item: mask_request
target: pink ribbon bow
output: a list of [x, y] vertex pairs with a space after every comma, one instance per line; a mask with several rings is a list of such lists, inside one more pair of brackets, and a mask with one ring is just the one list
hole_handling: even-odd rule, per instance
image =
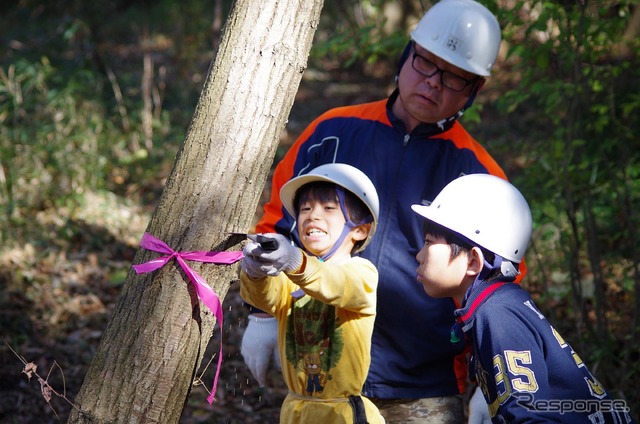
[[[219, 325], [221, 338], [222, 338], [223, 321], [223, 315], [221, 303], [219, 297], [199, 274], [189, 267], [185, 260], [197, 261], [205, 263], [226, 264], [232, 264], [242, 259], [244, 254], [240, 251], [224, 252], [202, 251], [177, 252], [172, 249], [164, 242], [145, 232], [139, 246], [148, 250], [166, 254], [166, 256], [162, 256], [142, 264], [133, 265], [134, 270], [139, 274], [154, 271], [162, 267], [173, 258], [177, 260], [189, 279], [194, 285], [199, 298], [213, 313]], [[222, 359], [222, 342], [221, 340], [217, 368], [211, 392], [207, 399], [209, 405], [214, 402], [221, 365]]]

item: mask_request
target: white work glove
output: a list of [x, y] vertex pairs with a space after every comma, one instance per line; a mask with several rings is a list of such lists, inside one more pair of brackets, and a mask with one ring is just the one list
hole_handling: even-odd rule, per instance
[[476, 387], [475, 391], [470, 400], [469, 405], [469, 417], [468, 424], [491, 424], [492, 422], [489, 413], [488, 406], [482, 393], [481, 387]]
[[252, 252], [259, 248], [259, 244], [254, 242], [248, 242], [243, 248], [243, 254], [244, 256], [240, 263], [241, 267], [245, 272], [248, 276], [254, 279], [258, 279], [267, 276], [269, 271], [271, 271], [270, 266], [268, 266], [264, 263], [258, 260], [258, 257], [252, 256]]
[[298, 248], [292, 245], [290, 241], [282, 235], [274, 233], [270, 233], [260, 235], [266, 239], [271, 239], [275, 241], [275, 250], [270, 250], [266, 249], [259, 243], [255, 241], [251, 241], [244, 246], [243, 251], [244, 257], [241, 263], [242, 269], [252, 278], [260, 278], [268, 275], [273, 276], [277, 275], [281, 272], [287, 272], [297, 270], [302, 263], [302, 251]]
[[278, 347], [278, 327], [277, 320], [273, 317], [267, 317], [263, 318], [249, 315], [247, 326], [243, 335], [241, 346], [241, 353], [247, 366], [254, 377], [258, 382], [260, 387], [266, 387], [266, 376], [269, 363], [272, 357], [278, 369], [281, 370]]

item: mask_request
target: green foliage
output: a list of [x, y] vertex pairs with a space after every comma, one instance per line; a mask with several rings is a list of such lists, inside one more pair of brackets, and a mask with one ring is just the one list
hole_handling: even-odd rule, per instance
[[119, 166], [128, 166], [146, 159], [147, 154], [139, 149], [132, 151], [126, 141], [136, 133], [124, 132], [117, 124], [100, 98], [95, 98], [95, 93], [102, 93], [104, 80], [92, 72], [81, 69], [71, 74], [64, 74], [54, 68], [47, 58], [43, 57], [39, 62], [19, 60], [5, 68], [0, 68], [0, 155], [4, 180], [0, 190], [0, 214], [14, 225], [3, 228], [3, 238], [8, 237], [4, 232], [10, 228], [25, 225], [31, 212], [54, 206], [64, 206], [86, 190], [97, 190], [107, 187], [108, 175], [111, 170]]
[[343, 68], [349, 68], [361, 62], [373, 64], [383, 61], [391, 61], [397, 59], [399, 53], [407, 42], [408, 38], [406, 33], [397, 31], [388, 36], [380, 33], [376, 24], [370, 24], [365, 26], [353, 28], [339, 33], [323, 42], [314, 45], [311, 54], [314, 59], [333, 57]]
[[[509, 62], [519, 82], [496, 103], [505, 116], [519, 116], [529, 124], [522, 147], [524, 165], [515, 179], [531, 203], [538, 232], [534, 241], [547, 269], [566, 269], [574, 289], [569, 293], [576, 309], [575, 324], [567, 326], [567, 332], [579, 328], [577, 338], [589, 340], [582, 355], [587, 358], [609, 357], [617, 349], [638, 352], [637, 338], [622, 345], [609, 342], [615, 337], [614, 312], [631, 318], [638, 313], [633, 297], [640, 287], [639, 276], [632, 271], [638, 266], [639, 224], [637, 211], [640, 206], [640, 143], [637, 135], [640, 131], [640, 99], [635, 88], [640, 81], [640, 64], [637, 39], [631, 56], [619, 54], [623, 35], [634, 7], [640, 7], [638, 0], [613, 3], [530, 1], [516, 1], [512, 7], [499, 10], [500, 21], [504, 23]], [[603, 382], [608, 387], [630, 388], [634, 386], [628, 375], [620, 375], [610, 361], [602, 361], [600, 375], [611, 377]], [[575, 289], [588, 276], [594, 277], [595, 293], [589, 299]], [[541, 229], [556, 227], [555, 246], [549, 245]], [[605, 353], [587, 347], [601, 345]], [[636, 321], [634, 331], [640, 331], [640, 323]]]
[[[33, 8], [38, 2], [28, 1], [7, 13], [8, 33], [14, 47], [0, 56], [0, 218], [9, 223], [0, 227], [0, 240], [19, 239], [22, 232], [34, 228], [28, 225], [37, 211], [52, 207], [73, 205], [83, 192], [104, 189], [125, 190], [130, 182], [153, 179], [158, 170], [151, 163], [171, 161], [190, 117], [189, 108], [180, 107], [184, 101], [195, 102], [200, 85], [170, 85], [179, 95], [173, 110], [161, 107], [166, 83], [161, 74], [151, 81], [153, 99], [143, 99], [140, 91], [142, 56], [130, 63], [117, 46], [137, 41], [135, 33], [144, 34], [147, 21], [147, 31], [154, 28], [154, 19], [166, 21], [162, 14], [175, 14], [174, 24], [182, 23], [184, 37], [175, 38], [202, 45], [206, 42], [202, 35], [196, 40], [187, 34], [202, 34], [201, 30], [209, 25], [201, 19], [199, 26], [187, 21], [204, 12], [202, 4], [192, 4], [178, 13], [175, 2], [167, 1], [158, 3], [154, 9], [131, 7], [114, 14], [114, 19], [110, 20], [108, 37], [96, 19], [95, 5], [84, 2], [70, 2], [64, 6], [53, 2]], [[165, 48], [170, 45], [163, 36], [152, 34], [142, 40], [157, 48]], [[186, 56], [187, 50], [180, 48], [182, 63], [192, 68], [196, 55]], [[145, 100], [153, 101], [154, 111], [142, 110]], [[117, 9], [123, 6], [111, 2], [108, 7]], [[113, 48], [96, 48], [106, 42]], [[34, 26], [38, 27], [37, 35], [28, 29]], [[160, 137], [164, 140], [160, 144], [153, 141]], [[171, 127], [170, 119], [179, 123]]]
[[75, 193], [83, 187], [96, 187], [104, 177], [105, 153], [99, 141], [106, 128], [102, 104], [87, 100], [87, 95], [94, 90], [100, 90], [100, 83], [89, 73], [80, 71], [61, 84], [60, 76], [45, 57], [35, 63], [20, 60], [4, 69], [0, 69], [0, 152], [3, 170], [6, 179], [2, 192], [3, 215], [12, 218], [19, 217], [21, 208], [39, 208], [49, 199], [57, 199]]
[[[315, 38], [310, 57], [311, 61], [325, 67], [330, 63], [338, 69], [349, 69], [365, 76], [375, 76], [380, 73], [371, 68], [384, 69], [385, 73], [394, 72], [399, 56], [409, 39], [409, 25], [405, 18], [412, 15], [419, 18], [424, 6], [420, 6], [420, 11], [414, 10], [415, 5], [410, 2], [398, 4], [398, 2], [387, 0], [368, 1], [348, 0], [343, 2], [325, 3], [321, 19], [321, 24]], [[399, 25], [388, 25], [386, 8], [393, 8], [395, 12], [404, 14], [405, 20], [400, 20]]]

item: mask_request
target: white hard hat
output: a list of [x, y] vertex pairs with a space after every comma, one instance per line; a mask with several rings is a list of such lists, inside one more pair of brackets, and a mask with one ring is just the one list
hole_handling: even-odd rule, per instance
[[514, 263], [520, 263], [528, 245], [532, 230], [532, 219], [530, 209], [524, 197], [512, 184], [496, 176], [485, 174], [469, 174], [456, 179], [443, 188], [430, 205], [413, 205], [412, 209], [421, 216], [430, 220], [463, 236], [482, 247]]
[[369, 210], [373, 219], [370, 231], [367, 239], [358, 250], [362, 250], [370, 241], [376, 231], [379, 214], [379, 200], [377, 192], [371, 180], [360, 170], [350, 165], [341, 163], [331, 163], [316, 167], [306, 174], [293, 178], [283, 185], [280, 191], [280, 198], [286, 210], [294, 217], [296, 216], [294, 202], [296, 193], [300, 187], [311, 182], [328, 182], [333, 183], [352, 193], [362, 201]]
[[501, 40], [501, 29], [495, 16], [484, 6], [474, 0], [441, 0], [428, 10], [411, 34], [412, 40], [433, 54], [455, 66], [479, 76], [489, 76], [490, 72], [496, 61]]

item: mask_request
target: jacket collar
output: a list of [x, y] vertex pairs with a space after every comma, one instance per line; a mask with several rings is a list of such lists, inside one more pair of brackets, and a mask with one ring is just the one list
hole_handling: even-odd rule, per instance
[[475, 314], [479, 307], [499, 288], [508, 283], [504, 281], [496, 281], [488, 282], [480, 280], [476, 280], [469, 289], [466, 294], [465, 299], [461, 308], [454, 311], [454, 315], [457, 322], [461, 327], [462, 331], [467, 332], [473, 327]]

